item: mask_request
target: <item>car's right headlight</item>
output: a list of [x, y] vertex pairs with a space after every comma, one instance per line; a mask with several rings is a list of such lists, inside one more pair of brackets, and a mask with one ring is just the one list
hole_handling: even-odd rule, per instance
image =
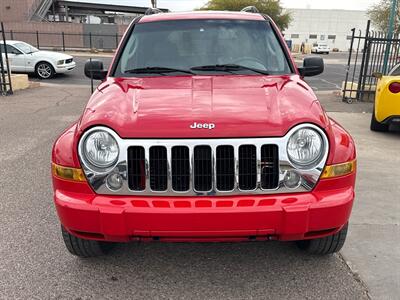
[[113, 165], [118, 160], [119, 154], [119, 148], [117, 142], [111, 134], [105, 131], [101, 130], [97, 130], [89, 134], [85, 139], [82, 144], [82, 149], [83, 159], [90, 165], [102, 169], [107, 168]]
[[287, 153], [290, 160], [294, 166], [300, 169], [305, 169], [314, 167], [320, 163], [324, 155], [326, 145], [325, 145], [324, 141], [319, 132], [311, 128], [305, 127], [297, 130], [291, 135], [288, 141], [287, 148]]

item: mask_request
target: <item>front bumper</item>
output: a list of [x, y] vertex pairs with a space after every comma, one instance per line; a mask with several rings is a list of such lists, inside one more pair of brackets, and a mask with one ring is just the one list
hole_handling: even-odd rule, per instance
[[[340, 186], [340, 184], [332, 188], [325, 189], [317, 188], [311, 193], [217, 197], [149, 197], [127, 196], [106, 196], [55, 189], [54, 198], [58, 214], [63, 225], [70, 233], [82, 238], [117, 242], [134, 240], [191, 241], [215, 241], [261, 239], [298, 240], [316, 238], [333, 234], [340, 230], [348, 221], [351, 211], [354, 198], [354, 185]], [[355, 174], [342, 177], [343, 182], [354, 182]], [[330, 186], [329, 179], [322, 184], [326, 187]]]
[[74, 62], [72, 62], [68, 64], [58, 65], [55, 68], [55, 72], [59, 74], [61, 74], [66, 73], [71, 71], [76, 67], [76, 63]]

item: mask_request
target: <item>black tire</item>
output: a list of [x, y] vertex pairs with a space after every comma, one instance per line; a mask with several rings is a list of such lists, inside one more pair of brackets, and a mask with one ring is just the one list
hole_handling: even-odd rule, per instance
[[113, 248], [114, 244], [112, 243], [98, 241], [82, 239], [72, 235], [66, 231], [64, 227], [61, 225], [62, 236], [66, 247], [70, 253], [76, 256], [84, 258], [101, 256], [106, 254]]
[[297, 246], [301, 249], [311, 254], [322, 255], [332, 254], [340, 251], [344, 244], [347, 236], [348, 224], [346, 224], [340, 231], [333, 235], [322, 238], [315, 239], [309, 240], [297, 241]]
[[36, 64], [35, 69], [35, 75], [40, 79], [50, 79], [54, 77], [55, 73], [55, 71], [53, 67], [50, 63], [46, 62], [43, 61]]
[[376, 120], [375, 113], [375, 108], [374, 108], [372, 113], [370, 127], [371, 131], [381, 132], [385, 132], [388, 131], [389, 128], [388, 125], [384, 124], [381, 123]]

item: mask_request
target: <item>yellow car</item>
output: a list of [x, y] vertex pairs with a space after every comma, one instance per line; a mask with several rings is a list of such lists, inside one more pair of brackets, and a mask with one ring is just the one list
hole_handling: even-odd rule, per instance
[[374, 73], [374, 76], [378, 78], [376, 90], [374, 109], [372, 115], [370, 129], [373, 131], [388, 131], [390, 125], [393, 124], [400, 125], [400, 64], [397, 64], [389, 73], [387, 76], [384, 76], [380, 73]]

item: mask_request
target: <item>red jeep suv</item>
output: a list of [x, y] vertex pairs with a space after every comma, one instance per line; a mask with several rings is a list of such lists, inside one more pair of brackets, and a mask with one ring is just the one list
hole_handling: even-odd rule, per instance
[[240, 12], [210, 12], [164, 13], [151, 8], [145, 16], [136, 18], [127, 31], [108, 71], [103, 70], [102, 62], [95, 60], [85, 64], [85, 75], [103, 81], [95, 90], [79, 120], [64, 132], [54, 144], [52, 155], [52, 173], [55, 205], [62, 225], [61, 230], [67, 248], [72, 254], [83, 257], [100, 255], [109, 251], [115, 242], [144, 241], [296, 241], [300, 248], [315, 254], [326, 254], [339, 251], [344, 243], [354, 197], [356, 161], [355, 145], [349, 134], [325, 113], [316, 96], [302, 77], [320, 74], [324, 67], [322, 59], [317, 57], [305, 57], [302, 67], [297, 67], [278, 28], [270, 18], [251, 9]]

